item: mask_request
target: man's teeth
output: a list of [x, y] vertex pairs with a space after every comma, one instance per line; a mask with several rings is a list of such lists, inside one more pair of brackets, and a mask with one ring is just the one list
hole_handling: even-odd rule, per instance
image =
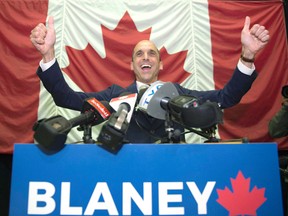
[[151, 65], [142, 65], [141, 67], [142, 69], [147, 68], [151, 68]]

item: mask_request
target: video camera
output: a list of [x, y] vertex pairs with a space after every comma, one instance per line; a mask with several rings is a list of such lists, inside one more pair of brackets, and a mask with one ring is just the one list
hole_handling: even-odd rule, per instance
[[283, 97], [286, 98], [288, 98], [288, 85], [286, 85], [282, 87], [282, 92], [281, 92]]

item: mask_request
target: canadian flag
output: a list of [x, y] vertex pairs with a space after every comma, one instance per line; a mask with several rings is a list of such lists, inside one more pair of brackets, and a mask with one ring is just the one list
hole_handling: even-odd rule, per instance
[[[279, 0], [264, 1], [237, 1], [173, 0], [141, 1], [113, 0], [109, 1], [97, 0], [93, 1], [87, 0], [78, 1], [70, 0], [25, 0], [21, 1], [0, 1], [1, 44], [0, 75], [0, 153], [12, 153], [14, 143], [33, 143], [33, 124], [39, 119], [60, 115], [68, 119], [76, 117], [80, 113], [55, 106], [51, 96], [45, 89], [35, 73], [41, 57], [29, 40], [30, 31], [39, 23], [46, 21], [47, 16], [53, 16], [57, 39], [55, 47], [56, 56], [67, 82], [74, 90], [87, 92], [100, 91], [114, 83], [126, 87], [134, 80], [133, 72], [129, 69], [133, 47], [141, 39], [152, 39], [160, 51], [164, 67], [159, 76], [159, 80], [177, 82], [188, 88], [198, 90], [209, 90], [222, 88], [230, 78], [238, 62], [241, 51], [240, 35], [246, 15], [251, 17], [251, 26], [256, 23], [263, 25], [269, 30], [271, 38], [267, 46], [257, 55], [255, 65], [259, 74], [251, 89], [237, 105], [224, 111], [224, 124], [218, 126], [218, 137], [222, 139], [230, 139], [246, 137], [252, 142], [265, 142], [278, 141], [280, 149], [288, 149], [287, 139], [272, 140], [268, 133], [268, 122], [281, 106], [281, 89], [288, 81], [288, 57], [283, 2]], [[67, 142], [72, 143], [82, 140], [82, 133], [74, 128], [69, 134]], [[187, 134], [187, 141], [191, 143], [203, 142], [202, 138], [195, 134]], [[92, 132], [95, 139], [100, 127], [95, 127]]]

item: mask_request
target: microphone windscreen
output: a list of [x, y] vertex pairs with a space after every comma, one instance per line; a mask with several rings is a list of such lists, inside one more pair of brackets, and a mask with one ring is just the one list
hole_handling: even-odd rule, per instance
[[93, 115], [92, 125], [96, 125], [99, 124], [108, 119], [113, 111], [112, 107], [110, 107], [109, 103], [106, 101], [99, 101], [95, 98], [89, 98], [85, 100], [82, 109], [82, 113], [92, 112], [94, 116]]
[[114, 112], [114, 109], [110, 106], [108, 101], [100, 101], [109, 112], [112, 113]]
[[223, 113], [218, 104], [214, 102], [207, 101], [203, 103], [198, 103], [196, 98], [189, 96], [179, 96], [169, 101], [169, 108], [173, 121], [177, 122], [186, 127], [191, 128], [209, 128], [219, 123], [222, 123], [223, 119]]
[[144, 95], [140, 98], [139, 105], [139, 109], [145, 112], [147, 111], [147, 109], [149, 102], [153, 96], [158, 90], [159, 89], [163, 86], [164, 82], [160, 81], [157, 81], [152, 84], [151, 85], [143, 94]]
[[173, 98], [179, 95], [179, 94], [176, 88], [173, 83], [169, 82], [163, 84], [161, 88], [160, 87], [156, 93], [152, 96], [149, 102], [147, 108], [147, 114], [155, 118], [165, 120], [166, 116], [166, 111], [162, 106], [161, 104], [165, 101], [168, 101]]

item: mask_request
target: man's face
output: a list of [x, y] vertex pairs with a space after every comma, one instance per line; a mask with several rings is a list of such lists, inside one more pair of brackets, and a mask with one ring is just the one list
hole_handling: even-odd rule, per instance
[[140, 41], [135, 47], [133, 53], [133, 57], [132, 55], [133, 60], [131, 63], [131, 70], [133, 70], [135, 74], [136, 78], [136, 80], [144, 83], [149, 84], [154, 82], [157, 81], [158, 77], [159, 71], [163, 69], [162, 60], [161, 62], [159, 52], [153, 42], [146, 40], [142, 41]]

